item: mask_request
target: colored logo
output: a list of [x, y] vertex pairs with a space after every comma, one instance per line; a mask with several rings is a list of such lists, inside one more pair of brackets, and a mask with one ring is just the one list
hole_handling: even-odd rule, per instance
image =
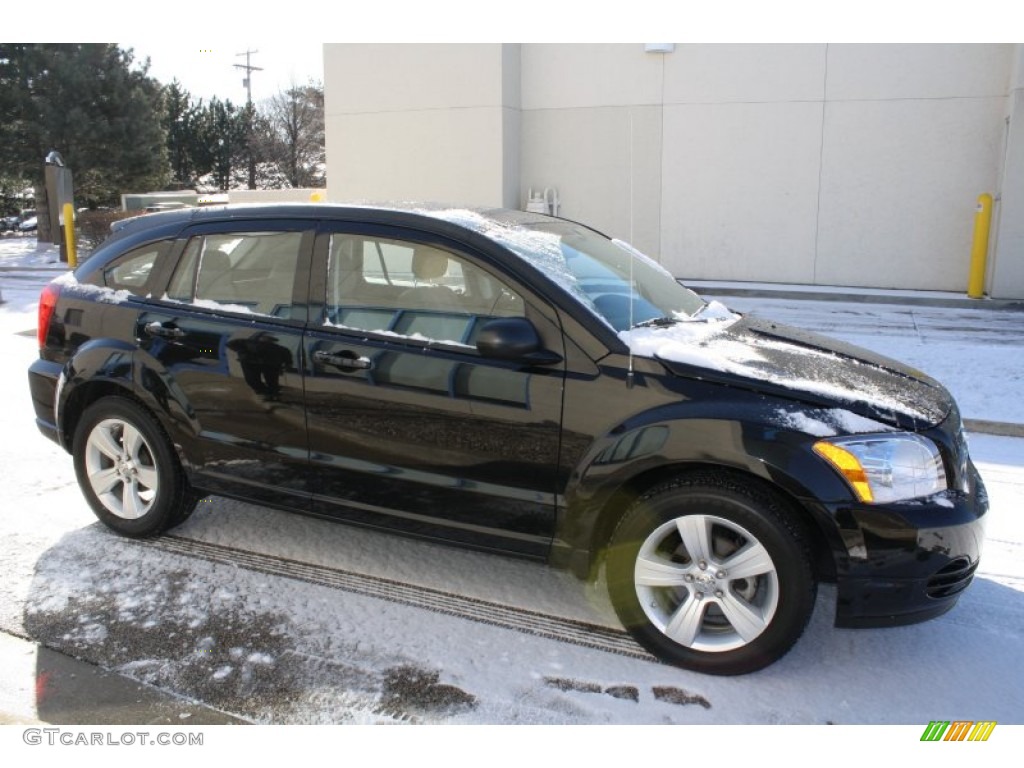
[[931, 721], [926, 728], [920, 740], [925, 741], [987, 741], [997, 723], [993, 721]]

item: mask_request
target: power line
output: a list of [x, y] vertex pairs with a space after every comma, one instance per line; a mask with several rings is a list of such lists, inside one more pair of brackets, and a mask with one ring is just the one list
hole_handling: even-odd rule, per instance
[[251, 89], [251, 72], [256, 71], [262, 71], [263, 68], [251, 65], [251, 55], [259, 51], [247, 49], [246, 51], [235, 55], [247, 57], [245, 65], [236, 64], [232, 66], [246, 70], [246, 76], [243, 83], [247, 90], [247, 127], [248, 169], [248, 189], [256, 189], [256, 172], [253, 142], [253, 117]]
[[251, 55], [260, 52], [257, 50], [250, 50], [248, 49], [244, 52], [236, 54], [236, 56], [246, 56], [246, 64], [233, 64], [234, 67], [246, 70], [246, 76], [243, 83], [247, 90], [247, 104], [251, 105], [252, 101], [251, 92], [251, 73], [254, 71], [262, 71], [263, 67], [258, 67], [251, 64]]

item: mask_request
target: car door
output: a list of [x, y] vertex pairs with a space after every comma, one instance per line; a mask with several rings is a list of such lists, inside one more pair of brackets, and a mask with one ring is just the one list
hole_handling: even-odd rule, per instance
[[310, 222], [253, 220], [202, 224], [185, 231], [182, 251], [163, 293], [139, 319], [136, 333], [145, 351], [156, 360], [146, 379], [150, 390], [182, 403], [192, 432], [186, 454], [192, 458], [193, 483], [204, 490], [305, 509], [308, 505], [307, 465], [308, 461], [301, 365], [301, 341], [306, 318], [305, 297], [314, 227]]
[[[542, 557], [546, 555], [554, 528], [558, 454], [564, 373], [562, 337], [553, 312], [518, 285], [454, 243], [385, 226], [325, 225], [317, 239], [311, 286], [311, 318], [304, 345], [306, 399], [314, 511], [354, 521]], [[473, 346], [486, 321], [498, 317], [528, 317], [548, 349], [556, 353], [547, 365], [484, 358]]]

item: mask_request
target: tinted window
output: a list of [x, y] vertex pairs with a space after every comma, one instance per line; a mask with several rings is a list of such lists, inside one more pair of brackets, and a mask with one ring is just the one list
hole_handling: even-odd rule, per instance
[[111, 262], [94, 274], [87, 282], [117, 290], [125, 290], [138, 295], [146, 295], [150, 277], [156, 260], [167, 244], [162, 242], [147, 245], [124, 254]]
[[473, 346], [479, 329], [487, 319], [525, 315], [523, 298], [499, 280], [456, 253], [433, 246], [403, 241], [334, 234], [330, 241], [326, 324], [335, 326]]
[[166, 297], [170, 299], [223, 310], [287, 318], [291, 316], [293, 286], [302, 236], [301, 232], [248, 232], [197, 236], [189, 240], [168, 287]]

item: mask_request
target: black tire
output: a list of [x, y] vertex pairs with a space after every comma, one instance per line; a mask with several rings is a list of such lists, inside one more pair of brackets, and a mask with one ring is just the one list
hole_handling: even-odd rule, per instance
[[121, 534], [132, 537], [146, 537], [156, 535], [183, 522], [193, 511], [200, 497], [190, 488], [166, 435], [148, 412], [133, 401], [119, 397], [106, 397], [95, 402], [85, 410], [77, 426], [73, 441], [73, 458], [77, 479], [84, 496], [101, 522]]
[[725, 473], [708, 472], [681, 477], [650, 490], [629, 508], [612, 535], [606, 561], [609, 595], [621, 621], [639, 643], [666, 663], [707, 674], [736, 675], [759, 670], [784, 656], [800, 638], [813, 610], [817, 588], [806, 538], [781, 499], [765, 487]]

